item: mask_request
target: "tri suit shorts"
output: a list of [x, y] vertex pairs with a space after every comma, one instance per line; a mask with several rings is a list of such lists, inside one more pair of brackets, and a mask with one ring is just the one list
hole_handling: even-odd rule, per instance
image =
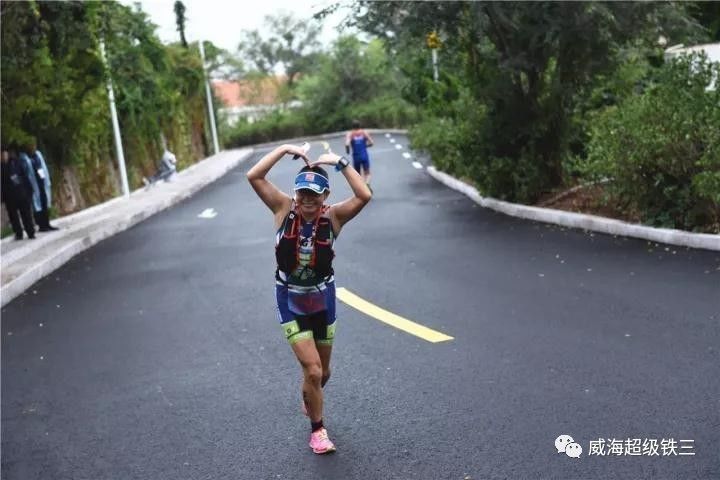
[[313, 339], [317, 344], [332, 345], [335, 334], [336, 310], [336, 296], [334, 280], [330, 279], [319, 285], [304, 287], [276, 282], [277, 318], [290, 345], [305, 339]]
[[360, 173], [362, 168], [366, 172], [370, 170], [370, 164], [369, 157], [366, 153], [365, 155], [356, 155], [358, 156], [353, 155], [353, 167], [356, 171]]

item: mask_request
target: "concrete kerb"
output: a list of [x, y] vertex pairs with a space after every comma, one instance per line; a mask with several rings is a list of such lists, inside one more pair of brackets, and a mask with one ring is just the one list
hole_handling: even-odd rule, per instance
[[[83, 237], [72, 241], [59, 249], [57, 253], [42, 261], [32, 265], [25, 271], [1, 287], [0, 294], [1, 305], [4, 306], [36, 282], [54, 271], [78, 254], [105, 239], [129, 228], [155, 214], [191, 196], [209, 184], [221, 177], [247, 159], [253, 152], [252, 148], [222, 152], [180, 172], [174, 182], [163, 186], [170, 187], [151, 191], [145, 191], [145, 195], [140, 195], [146, 189], [139, 189], [132, 193], [130, 199], [114, 199], [92, 208], [93, 212], [84, 211], [56, 220], [58, 225], [68, 224], [68, 229], [58, 232], [62, 235], [71, 235], [80, 229], [71, 227], [73, 220], [83, 219], [91, 213], [110, 207], [123, 207], [118, 209], [117, 215], [108, 215], [105, 221], [99, 221], [98, 228], [89, 230]], [[220, 160], [224, 163], [196, 179], [192, 179], [186, 172], [192, 172], [202, 163]], [[58, 240], [57, 236], [47, 236], [47, 242]], [[150, 202], [143, 201], [151, 196], [160, 197]], [[227, 156], [234, 155], [233, 159]]]
[[83, 229], [92, 224], [101, 222], [108, 217], [109, 213], [99, 208], [96, 212], [99, 216], [89, 218], [87, 215], [73, 219], [75, 221], [67, 221], [63, 223], [55, 222], [57, 226], [61, 227], [61, 230], [53, 232], [37, 235], [35, 240], [30, 243], [8, 251], [7, 247], [3, 246], [2, 263], [3, 268], [4, 268], [19, 259], [35, 252], [40, 251], [57, 240]]
[[643, 239], [659, 243], [703, 249], [720, 251], [720, 235], [695, 233], [678, 230], [656, 228], [593, 215], [570, 212], [546, 208], [511, 203], [491, 198], [482, 197], [474, 187], [438, 170], [432, 166], [428, 166], [427, 171], [434, 178], [449, 187], [466, 195], [481, 206], [512, 216], [536, 221], [603, 233]]
[[79, 253], [89, 247], [89, 245], [84, 245], [88, 239], [78, 239], [60, 249], [56, 254], [46, 261], [37, 263], [17, 277], [3, 286], [1, 295], [3, 307], [12, 300], [21, 294], [28, 288], [38, 280], [48, 275]]
[[[53, 225], [64, 228], [71, 224], [79, 221], [92, 214], [116, 204], [118, 204], [125, 200], [123, 197], [118, 197], [82, 210], [69, 215], [53, 219], [52, 220]], [[11, 235], [2, 240], [2, 246], [4, 247], [15, 241]], [[38, 237], [37, 241], [40, 242], [45, 235]]]
[[128, 218], [104, 225], [98, 229], [89, 231], [84, 237], [75, 240], [64, 246], [55, 254], [44, 261], [34, 264], [26, 271], [2, 287], [2, 307], [26, 290], [36, 282], [54, 271], [78, 254], [99, 242], [113, 235], [129, 228], [161, 210], [161, 208], [137, 212]]

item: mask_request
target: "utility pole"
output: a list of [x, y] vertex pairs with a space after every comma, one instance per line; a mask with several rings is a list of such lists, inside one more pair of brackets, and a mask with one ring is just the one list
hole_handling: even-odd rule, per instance
[[116, 109], [114, 93], [109, 65], [106, 56], [104, 40], [100, 40], [100, 49], [102, 58], [107, 74], [107, 87], [112, 121], [115, 144], [116, 154], [118, 158], [123, 194], [126, 199], [130, 196], [126, 167], [122, 143], [118, 118]]
[[210, 119], [211, 130], [215, 154], [219, 154], [219, 147], [216, 128], [212, 98], [209, 80], [206, 69], [204, 47], [202, 39], [198, 40], [202, 62], [203, 72], [205, 80], [208, 114]]

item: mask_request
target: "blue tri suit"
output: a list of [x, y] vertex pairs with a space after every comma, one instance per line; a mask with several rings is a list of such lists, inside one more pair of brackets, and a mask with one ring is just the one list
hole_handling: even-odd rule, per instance
[[367, 138], [363, 131], [358, 131], [350, 133], [350, 143], [352, 150], [353, 166], [356, 171], [360, 172], [361, 166], [365, 171], [369, 171], [370, 167], [369, 157], [367, 147]]

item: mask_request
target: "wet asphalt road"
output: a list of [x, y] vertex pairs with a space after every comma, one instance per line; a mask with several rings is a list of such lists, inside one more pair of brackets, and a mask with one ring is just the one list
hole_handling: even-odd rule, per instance
[[[333, 456], [315, 457], [307, 446], [309, 423], [299, 412], [299, 369], [275, 319], [273, 286], [274, 252], [271, 214], [249, 188], [244, 173], [263, 152], [190, 199], [84, 252], [2, 309], [2, 478], [8, 480], [55, 479], [428, 479], [548, 478], [569, 479], [621, 478], [720, 479], [720, 254], [572, 230], [512, 218], [481, 209], [465, 197], [441, 185], [401, 155], [408, 149], [406, 137], [395, 135], [401, 151], [380, 134], [372, 151], [375, 196], [369, 206], [343, 230], [336, 246], [336, 283], [378, 306], [454, 337], [452, 341], [434, 344], [394, 329], [339, 302], [332, 378], [326, 388], [326, 425], [339, 450]], [[601, 439], [694, 440], [693, 455], [588, 456], [590, 441]], [[298, 164], [286, 159], [271, 172], [270, 179], [287, 192]], [[557, 453], [553, 441], [560, 434], [570, 434], [583, 449], [580, 459]], [[332, 173], [333, 201], [349, 195], [341, 175]], [[218, 212], [214, 219], [197, 218], [208, 207]], [[340, 152], [340, 138], [330, 144]]]

